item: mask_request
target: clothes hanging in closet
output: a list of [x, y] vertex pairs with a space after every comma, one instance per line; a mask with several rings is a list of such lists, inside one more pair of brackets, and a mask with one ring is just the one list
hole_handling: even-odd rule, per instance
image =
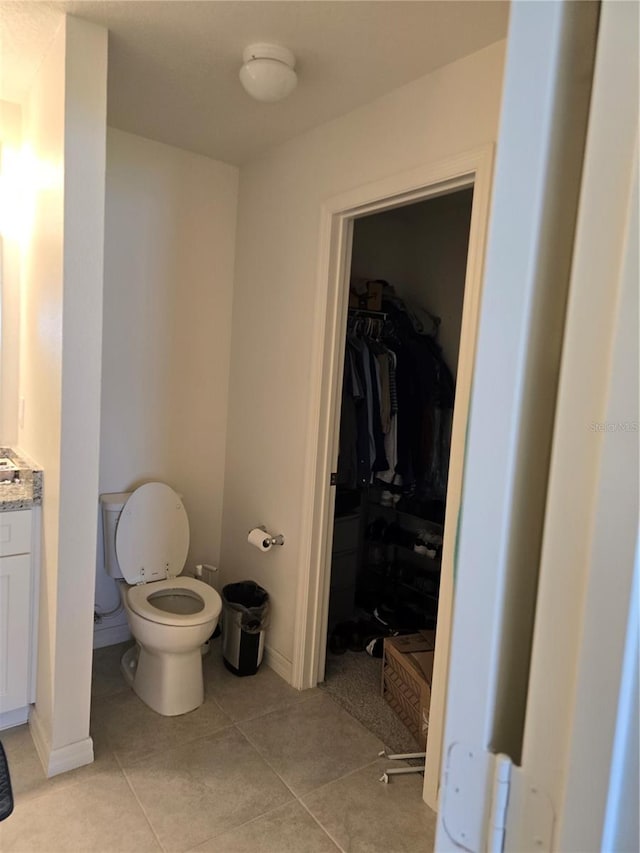
[[437, 324], [431, 323], [430, 333], [425, 333], [425, 320], [399, 300], [387, 284], [383, 294], [384, 323], [367, 323], [355, 316], [350, 318], [345, 352], [338, 471], [338, 484], [350, 488], [363, 487], [377, 481], [391, 491], [426, 499], [444, 499], [446, 491], [454, 390], [453, 378], [434, 335]]

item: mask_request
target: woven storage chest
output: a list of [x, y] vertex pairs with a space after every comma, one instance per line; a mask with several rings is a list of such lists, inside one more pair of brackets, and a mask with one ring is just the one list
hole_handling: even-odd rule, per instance
[[382, 680], [382, 695], [424, 749], [426, 745], [431, 694], [431, 676], [433, 665], [433, 632], [425, 632], [403, 637], [385, 639]]

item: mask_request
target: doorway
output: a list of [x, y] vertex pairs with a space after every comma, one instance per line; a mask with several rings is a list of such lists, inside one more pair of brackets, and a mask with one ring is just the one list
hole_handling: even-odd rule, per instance
[[317, 300], [317, 322], [310, 417], [306, 501], [302, 534], [303, 549], [308, 555], [298, 593], [293, 682], [299, 688], [312, 687], [324, 679], [329, 605], [335, 490], [331, 483], [331, 474], [336, 471], [339, 447], [340, 410], [354, 227], [356, 220], [368, 215], [394, 209], [473, 187], [473, 196], [457, 372], [446, 509], [444, 522], [437, 619], [436, 650], [433, 673], [424, 801], [436, 809], [453, 600], [455, 539], [462, 486], [466, 426], [471, 387], [492, 171], [493, 145], [381, 181], [330, 200], [322, 210]]
[[[402, 676], [424, 680], [424, 691], [429, 691], [436, 624], [451, 435], [473, 192], [469, 187], [355, 219], [353, 231], [347, 330], [342, 380], [339, 446], [334, 507], [325, 679], [321, 686], [396, 753], [415, 752], [426, 740], [427, 717], [408, 698]], [[390, 638], [418, 633], [411, 656], [399, 651], [406, 641], [398, 642], [398, 657], [385, 655], [384, 699], [380, 690], [383, 650], [397, 643]]]

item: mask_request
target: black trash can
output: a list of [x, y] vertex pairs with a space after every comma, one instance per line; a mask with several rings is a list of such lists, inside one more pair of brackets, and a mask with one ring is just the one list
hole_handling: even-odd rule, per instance
[[254, 581], [243, 581], [237, 583], [225, 585], [222, 591], [223, 613], [222, 635], [223, 643], [223, 657], [225, 665], [230, 671], [239, 676], [255, 675], [263, 659], [265, 630], [268, 626], [270, 606], [268, 593]]

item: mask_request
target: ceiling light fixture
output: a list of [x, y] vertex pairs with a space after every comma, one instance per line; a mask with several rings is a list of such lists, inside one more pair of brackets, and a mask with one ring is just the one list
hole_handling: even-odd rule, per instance
[[265, 102], [274, 102], [282, 99], [290, 94], [297, 85], [297, 76], [294, 69], [295, 63], [295, 56], [286, 48], [271, 44], [260, 43], [248, 46], [243, 52], [243, 64], [239, 73], [241, 82], [246, 91], [255, 99]]

